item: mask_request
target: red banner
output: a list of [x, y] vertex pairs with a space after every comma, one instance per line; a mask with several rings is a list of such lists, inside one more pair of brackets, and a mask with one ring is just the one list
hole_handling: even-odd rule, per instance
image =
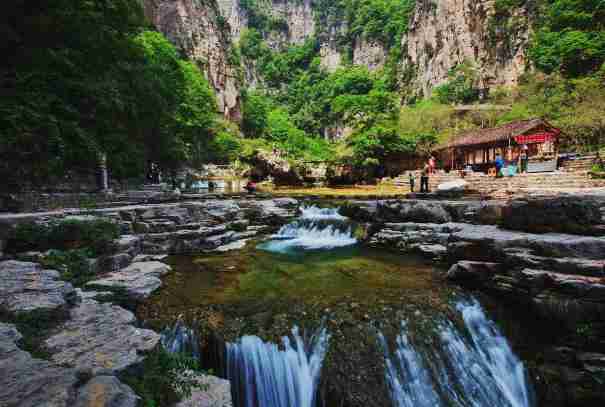
[[525, 135], [515, 136], [514, 139], [518, 144], [527, 144], [544, 143], [548, 141], [552, 141], [556, 136], [556, 134], [551, 132], [543, 132], [541, 133], [537, 133]]

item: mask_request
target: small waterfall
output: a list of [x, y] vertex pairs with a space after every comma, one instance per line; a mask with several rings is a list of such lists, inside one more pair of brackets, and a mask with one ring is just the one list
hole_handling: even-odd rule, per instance
[[283, 226], [279, 230], [269, 241], [260, 245], [259, 248], [269, 251], [285, 253], [294, 249], [310, 250], [327, 249], [349, 246], [353, 245], [357, 243], [357, 239], [352, 236], [352, 230], [350, 224], [346, 222], [346, 218], [338, 214], [338, 210], [333, 208], [320, 208], [313, 206], [301, 208], [301, 216], [297, 221]]
[[394, 405], [398, 407], [423, 407], [436, 406], [440, 404], [439, 397], [435, 391], [432, 384], [429, 372], [423, 362], [419, 354], [414, 351], [405, 332], [405, 323], [402, 323], [402, 332], [397, 336], [396, 341], [397, 348], [392, 356], [389, 355], [387, 343], [383, 335], [380, 333], [378, 337], [385, 352], [386, 374], [387, 383], [389, 387]]
[[240, 407], [311, 407], [315, 405], [315, 399], [323, 361], [329, 340], [329, 335], [325, 328], [320, 328], [305, 347], [305, 342], [299, 332], [298, 328], [294, 327], [292, 331], [293, 342], [289, 337], [282, 338], [282, 350], [277, 344], [264, 342], [256, 336], [245, 336], [235, 343], [228, 343], [226, 347], [226, 357], [227, 361], [226, 376], [231, 382], [234, 405]]
[[190, 355], [199, 360], [200, 356], [199, 339], [194, 329], [187, 327], [182, 319], [180, 317], [172, 327], [166, 327], [161, 334], [161, 343], [166, 350], [171, 353], [185, 353]]
[[312, 205], [314, 206], [301, 207], [300, 210], [301, 214], [299, 219], [318, 220], [338, 220], [343, 221], [347, 219], [347, 218], [339, 214], [338, 208], [322, 208]]
[[467, 399], [472, 406], [488, 406], [527, 407], [532, 404], [530, 390], [525, 369], [522, 363], [513, 352], [505, 337], [501, 334], [493, 321], [489, 320], [477, 300], [457, 303], [457, 309], [461, 314], [469, 337], [465, 337], [451, 322], [444, 326], [441, 335], [441, 341], [458, 385], [462, 390], [462, 396]]
[[475, 300], [459, 302], [456, 307], [461, 314], [464, 326], [460, 329], [451, 321], [444, 322], [439, 325], [438, 339], [422, 354], [409, 341], [406, 325], [402, 323], [402, 331], [396, 341], [396, 349], [393, 355], [389, 354], [386, 342], [380, 334], [379, 338], [385, 350], [386, 369], [385, 374], [395, 406], [400, 407], [448, 406], [497, 407], [529, 407], [533, 405], [531, 389], [524, 366], [511, 349], [507, 341], [499, 331], [493, 321], [489, 320], [479, 303]]

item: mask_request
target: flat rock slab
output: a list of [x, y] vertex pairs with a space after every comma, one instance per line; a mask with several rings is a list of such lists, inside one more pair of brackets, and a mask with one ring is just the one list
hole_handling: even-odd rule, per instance
[[146, 262], [136, 262], [127, 267], [116, 272], [110, 273], [103, 278], [86, 283], [86, 287], [113, 291], [119, 290], [125, 292], [128, 297], [135, 300], [142, 300], [148, 297], [157, 289], [162, 285], [160, 277], [170, 271], [171, 267], [163, 263], [156, 261], [148, 261]]
[[16, 343], [22, 338], [14, 325], [0, 323], [0, 407], [39, 407], [43, 406], [56, 407], [70, 406], [75, 399], [78, 380], [76, 370], [57, 366], [50, 362], [34, 358], [28, 353], [20, 349]]
[[150, 351], [156, 347], [161, 336], [151, 330], [135, 328], [134, 324], [136, 320], [132, 313], [120, 307], [107, 303], [100, 303], [91, 299], [83, 299], [81, 303], [70, 311], [70, 319], [59, 326], [54, 334], [45, 341], [45, 346], [52, 355], [51, 360], [59, 364], [76, 368], [90, 372], [94, 375], [110, 375], [115, 374], [141, 362], [144, 357], [144, 353]]
[[20, 314], [34, 312], [47, 312], [52, 313], [65, 311], [69, 305], [77, 301], [77, 295], [71, 284], [60, 280], [60, 272], [53, 270], [46, 270], [36, 263], [9, 260], [0, 262], [0, 310], [12, 314]]
[[81, 387], [81, 376], [76, 369], [60, 366], [52, 362], [34, 358], [27, 352], [20, 349], [17, 344], [22, 337], [13, 324], [0, 323], [0, 407], [74, 407], [136, 407], [139, 399], [129, 386], [122, 384], [116, 376], [100, 376], [94, 377]]

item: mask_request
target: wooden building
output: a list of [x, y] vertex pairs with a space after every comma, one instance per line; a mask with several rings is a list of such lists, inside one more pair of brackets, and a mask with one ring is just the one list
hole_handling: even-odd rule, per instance
[[500, 154], [507, 163], [517, 163], [522, 149], [526, 146], [529, 159], [528, 172], [552, 171], [556, 169], [557, 155], [557, 143], [560, 130], [552, 126], [543, 119], [533, 119], [512, 122], [499, 127], [473, 130], [455, 137], [437, 149], [443, 167], [454, 169], [461, 169], [471, 165], [475, 171], [487, 171], [493, 164], [497, 154]]

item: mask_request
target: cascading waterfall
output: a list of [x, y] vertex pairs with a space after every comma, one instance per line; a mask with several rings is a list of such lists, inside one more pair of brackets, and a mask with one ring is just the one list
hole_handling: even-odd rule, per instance
[[506, 340], [499, 331], [493, 321], [489, 320], [477, 300], [459, 302], [456, 307], [463, 317], [464, 329], [457, 328], [455, 324], [449, 321], [439, 324], [438, 341], [433, 341], [433, 346], [423, 354], [416, 349], [409, 340], [406, 325], [402, 323], [402, 332], [397, 336], [395, 352], [391, 355], [383, 336], [379, 337], [385, 350], [386, 376], [394, 403], [397, 407], [459, 406], [528, 407], [533, 405], [531, 388], [523, 364], [515, 355]]
[[348, 219], [339, 214], [337, 209], [333, 208], [320, 208], [313, 206], [301, 208], [301, 214], [298, 220], [294, 222], [281, 227], [277, 233], [271, 237], [271, 239], [258, 247], [268, 251], [279, 252], [287, 252], [293, 249], [313, 250], [324, 249], [331, 249], [341, 247], [350, 246], [357, 243], [357, 239], [352, 236], [352, 230], [350, 225], [345, 221]]
[[264, 342], [256, 336], [245, 336], [235, 343], [227, 343], [226, 348], [226, 357], [227, 361], [226, 376], [231, 382], [234, 405], [240, 407], [310, 407], [314, 405], [323, 361], [329, 340], [329, 335], [326, 329], [322, 327], [310, 339], [307, 347], [299, 331], [295, 326], [292, 331], [293, 342], [289, 337], [282, 338], [282, 350], [277, 344]]
[[200, 358], [199, 339], [194, 329], [187, 327], [183, 320], [180, 317], [174, 325], [174, 326], [165, 328], [161, 335], [161, 343], [166, 350], [171, 353], [185, 353], [198, 359]]
[[386, 340], [381, 333], [378, 337], [385, 352], [386, 376], [387, 382], [391, 391], [391, 395], [395, 406], [400, 407], [412, 407], [435, 406], [440, 404], [439, 397], [433, 388], [429, 372], [426, 367], [419, 354], [414, 351], [405, 332], [406, 325], [402, 322], [402, 332], [396, 337], [396, 344], [397, 348], [392, 356], [389, 355]]

